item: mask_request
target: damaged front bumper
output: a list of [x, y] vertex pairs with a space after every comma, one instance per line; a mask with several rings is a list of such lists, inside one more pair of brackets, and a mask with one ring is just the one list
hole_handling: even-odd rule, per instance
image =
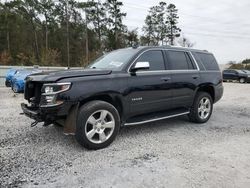
[[47, 108], [41, 107], [36, 107], [28, 106], [27, 104], [23, 103], [21, 105], [24, 115], [36, 121], [31, 124], [32, 127], [36, 125], [36, 124], [40, 122], [44, 122], [44, 126], [54, 123], [59, 120], [63, 119], [65, 123], [64, 126], [64, 133], [69, 134], [71, 134], [75, 132], [76, 122], [76, 118], [79, 105], [79, 103], [73, 104], [66, 104], [66, 103], [62, 105], [54, 107], [45, 107]]
[[28, 106], [27, 104], [23, 103], [22, 102], [21, 107], [22, 108], [24, 115], [25, 115], [30, 118], [36, 120], [34, 121], [43, 122], [48, 122], [52, 123], [59, 119], [65, 118], [67, 115], [72, 105], [70, 104], [64, 104], [56, 106], [44, 107], [36, 107]]
[[37, 108], [32, 107], [28, 107], [28, 105], [24, 103], [21, 103], [21, 107], [23, 111], [24, 115], [26, 115], [26, 116], [39, 122], [42, 122], [43, 121], [41, 116], [40, 115], [38, 110], [37, 109]]

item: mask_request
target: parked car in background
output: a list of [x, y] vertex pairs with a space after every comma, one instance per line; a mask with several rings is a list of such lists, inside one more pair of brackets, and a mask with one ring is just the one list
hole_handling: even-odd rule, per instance
[[12, 89], [15, 93], [22, 93], [24, 91], [25, 79], [28, 76], [32, 74], [39, 73], [43, 72], [42, 71], [38, 69], [21, 69], [23, 70], [18, 70], [14, 76], [13, 77], [11, 81], [11, 85]]
[[5, 86], [7, 87], [11, 87], [11, 82], [14, 76], [18, 70], [16, 69], [9, 69], [6, 74]]
[[245, 71], [246, 70], [242, 70], [226, 69], [228, 70], [224, 70], [223, 73], [223, 81], [239, 81], [241, 83], [250, 82], [250, 74]]
[[244, 73], [248, 74], [249, 77], [250, 73], [250, 70], [244, 70], [246, 69], [242, 70]]

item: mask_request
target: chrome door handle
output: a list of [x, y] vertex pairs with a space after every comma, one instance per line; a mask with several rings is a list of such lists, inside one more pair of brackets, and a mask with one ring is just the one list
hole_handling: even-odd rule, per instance
[[199, 78], [199, 76], [197, 75], [193, 75], [192, 78], [195, 79]]
[[162, 77], [161, 80], [166, 81], [168, 81], [172, 79], [169, 77]]

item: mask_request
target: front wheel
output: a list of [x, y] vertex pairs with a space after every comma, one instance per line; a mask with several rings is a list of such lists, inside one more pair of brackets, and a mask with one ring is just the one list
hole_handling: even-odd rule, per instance
[[15, 83], [13, 84], [12, 85], [12, 89], [14, 93], [19, 93], [19, 88], [17, 84]]
[[240, 78], [239, 81], [241, 83], [245, 83], [245, 78]]
[[190, 110], [190, 112], [189, 117], [190, 121], [197, 123], [204, 123], [208, 121], [212, 113], [213, 107], [213, 101], [210, 94], [205, 92], [198, 92], [195, 99], [193, 104]]
[[76, 132], [75, 136], [77, 141], [83, 146], [88, 149], [101, 149], [106, 147], [111, 144], [117, 135], [119, 131], [120, 125], [120, 119], [119, 114], [115, 107], [109, 103], [102, 101], [91, 101], [82, 106], [79, 111], [77, 119]]

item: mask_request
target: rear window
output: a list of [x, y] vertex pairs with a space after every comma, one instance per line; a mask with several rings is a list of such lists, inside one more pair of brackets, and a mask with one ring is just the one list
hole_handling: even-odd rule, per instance
[[194, 52], [196, 53], [193, 53], [196, 60], [199, 65], [200, 69], [202, 70], [206, 69], [204, 70], [219, 70], [219, 67], [216, 60], [212, 54], [202, 53], [198, 52]]

